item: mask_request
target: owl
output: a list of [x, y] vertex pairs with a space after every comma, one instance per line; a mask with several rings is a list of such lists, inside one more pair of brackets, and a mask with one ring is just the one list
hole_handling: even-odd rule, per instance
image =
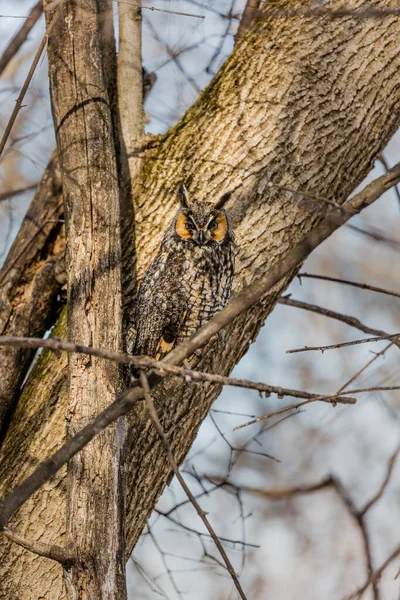
[[158, 360], [163, 358], [173, 347], [192, 335], [207, 321], [227, 304], [231, 291], [234, 269], [234, 259], [235, 255], [234, 236], [229, 219], [223, 207], [232, 195], [226, 192], [215, 204], [208, 202], [199, 202], [191, 199], [184, 184], [179, 187], [178, 195], [180, 207], [165, 234], [158, 253], [147, 270], [140, 284], [136, 306], [136, 340], [133, 347], [133, 354], [150, 356]]

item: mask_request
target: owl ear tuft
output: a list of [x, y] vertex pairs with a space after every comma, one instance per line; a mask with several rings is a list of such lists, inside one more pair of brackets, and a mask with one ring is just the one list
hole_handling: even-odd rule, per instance
[[183, 208], [189, 208], [191, 203], [190, 200], [188, 191], [184, 183], [182, 182], [179, 187], [178, 192], [178, 196], [180, 203]]
[[215, 207], [217, 209], [222, 209], [226, 203], [231, 198], [232, 194], [232, 192], [228, 192], [222, 195], [222, 196], [216, 204]]

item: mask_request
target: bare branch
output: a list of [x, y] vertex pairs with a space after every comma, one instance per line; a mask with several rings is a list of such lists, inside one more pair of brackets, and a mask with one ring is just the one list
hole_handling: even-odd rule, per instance
[[74, 557], [72, 553], [69, 549], [55, 545], [46, 544], [39, 542], [30, 542], [10, 528], [4, 528], [3, 531], [4, 535], [17, 544], [37, 555], [63, 564], [70, 564], [74, 561]]
[[383, 356], [390, 347], [393, 346], [394, 342], [392, 342], [386, 346], [363, 366], [363, 367], [356, 372], [356, 374], [351, 377], [346, 383], [341, 386], [337, 393], [342, 393], [344, 389], [345, 389], [352, 383], [374, 362], [381, 356]]
[[45, 47], [46, 46], [47, 38], [46, 33], [43, 37], [35, 56], [19, 95], [16, 101], [15, 105], [0, 142], [0, 157], [2, 154], [9, 136], [16, 119], [20, 110], [21, 110], [23, 101], [27, 90], [33, 77], [35, 71]]
[[0, 142], [0, 157], [2, 154], [11, 131], [15, 122], [19, 112], [21, 109], [24, 98], [42, 54], [45, 48], [47, 41], [47, 37], [51, 32], [61, 13], [59, 6], [58, 9], [54, 15], [52, 21], [47, 29], [47, 31], [43, 37], [27, 75], [18, 97], [16, 101], [15, 105]]
[[[64, 351], [71, 353], [80, 353], [98, 357], [121, 364], [129, 364], [137, 367], [150, 369], [162, 375], [172, 374], [191, 381], [212, 383], [255, 390], [267, 394], [275, 393], [280, 397], [289, 396], [308, 399], [313, 398], [320, 398], [320, 395], [299, 390], [295, 390], [253, 381], [222, 376], [222, 375], [197, 371], [187, 368], [172, 365], [144, 356], [138, 356], [74, 344], [50, 337], [45, 339], [22, 337], [0, 336], [0, 346], [24, 347], [33, 349], [44, 348], [57, 352]], [[335, 401], [351, 402], [355, 399], [338, 397]]]
[[170, 14], [188, 17], [203, 19], [205, 18], [205, 16], [197, 14], [181, 12], [165, 9], [158, 8], [144, 5], [140, 5], [142, 4], [126, 0], [112, 0], [119, 4], [125, 4], [144, 9], [152, 11], [155, 11]]
[[[341, 391], [328, 395], [321, 395], [318, 397], [311, 398], [302, 402], [282, 407], [264, 415], [262, 415], [252, 420], [238, 426], [232, 430], [236, 431], [250, 425], [254, 424], [290, 410], [296, 410], [308, 404], [321, 401], [330, 403], [335, 407], [336, 403], [345, 404], [355, 404], [356, 400], [353, 398], [343, 398], [339, 401], [337, 394], [341, 392]], [[395, 391], [400, 390], [400, 386], [375, 386], [371, 387], [347, 390], [349, 394], [354, 394], [365, 393], [373, 391]]]
[[8, 190], [0, 193], [0, 202], [4, 201], [21, 194], [26, 193], [24, 192], [35, 190], [39, 184], [38, 183], [34, 183], [23, 188], [20, 188], [12, 190]]
[[372, 573], [370, 575], [365, 583], [360, 588], [350, 595], [346, 597], [346, 600], [354, 600], [362, 595], [367, 589], [371, 584], [373, 585], [378, 582], [384, 570], [388, 567], [390, 563], [400, 555], [400, 546], [398, 546], [379, 568]]
[[17, 33], [10, 41], [0, 58], [0, 76], [6, 67], [26, 40], [30, 32], [42, 14], [43, 12], [43, 5], [42, 0], [39, 0], [33, 7], [25, 22]]
[[377, 492], [359, 513], [362, 518], [370, 508], [380, 499], [388, 484], [390, 480], [396, 460], [399, 454], [400, 450], [400, 445], [392, 455], [389, 461], [385, 477], [382, 482], [381, 486]]
[[327, 350], [336, 349], [367, 343], [376, 342], [384, 340], [395, 340], [400, 337], [400, 333], [393, 334], [384, 336], [373, 337], [364, 339], [360, 339], [348, 342], [344, 342], [332, 345], [313, 347], [307, 347], [287, 350], [286, 354], [300, 353], [301, 352], [318, 350], [323, 352]]
[[257, 495], [268, 499], [275, 500], [287, 499], [297, 495], [309, 494], [323, 490], [331, 486], [333, 483], [332, 477], [329, 476], [318, 483], [310, 486], [302, 486], [291, 488], [274, 489], [266, 490], [261, 488], [257, 488], [245, 486], [237, 486], [228, 480], [216, 480], [218, 483], [225, 484], [241, 491]]
[[329, 8], [325, 6], [316, 6], [311, 8], [297, 9], [270, 9], [260, 10], [257, 16], [271, 19], [278, 18], [294, 18], [299, 17], [310, 18], [319, 18], [340, 19], [350, 17], [357, 19], [380, 19], [392, 16], [400, 16], [400, 8], [381, 7], [376, 7], [372, 6], [363, 8], [353, 8], [346, 6], [336, 8]]
[[[329, 396], [321, 396], [314, 398], [309, 399], [302, 402], [281, 407], [267, 414], [262, 415], [233, 428], [233, 431], [237, 431], [243, 428], [283, 413], [292, 410], [297, 410], [302, 407], [313, 402], [320, 401], [331, 403], [334, 408], [338, 401], [336, 394]], [[343, 404], [355, 404], [356, 400], [352, 398], [345, 399], [338, 402]]]
[[256, 16], [259, 12], [259, 8], [262, 0], [247, 0], [246, 5], [243, 11], [239, 26], [235, 38], [236, 43], [244, 35], [251, 26]]
[[368, 290], [400, 298], [400, 293], [388, 290], [378, 287], [363, 283], [355, 282], [338, 278], [320, 275], [318, 274], [311, 274], [304, 272], [297, 274], [297, 276], [301, 282], [302, 278], [308, 278], [339, 283], [345, 285], [356, 287], [362, 289]]
[[178, 480], [202, 521], [213, 540], [220, 553], [222, 558], [240, 596], [244, 600], [246, 600], [246, 597], [231, 563], [218, 537], [211, 526], [206, 516], [206, 514], [201, 508], [195, 497], [190, 490], [180, 472], [177, 464], [175, 460], [167, 438], [157, 415], [152, 398], [147, 377], [142, 370], [140, 374], [140, 379], [144, 394], [146, 405], [152, 421], [163, 444], [173, 471]]
[[[389, 334], [381, 330], [369, 327], [365, 325], [357, 318], [339, 313], [335, 311], [294, 299], [289, 296], [282, 296], [278, 301], [280, 304], [299, 308], [313, 312], [320, 315], [340, 321], [350, 326], [358, 329], [368, 334], [385, 337]], [[400, 342], [394, 341], [393, 343], [400, 347]]]

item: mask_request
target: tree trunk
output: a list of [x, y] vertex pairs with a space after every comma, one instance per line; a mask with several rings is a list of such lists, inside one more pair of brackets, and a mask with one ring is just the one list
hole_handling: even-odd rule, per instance
[[[112, 3], [94, 0], [69, 0], [53, 11], [45, 1], [44, 9], [48, 26], [58, 9], [64, 12], [49, 37], [48, 46], [51, 101], [61, 167], [67, 239], [66, 258], [68, 286], [67, 311], [67, 337], [70, 342], [122, 350], [122, 313], [119, 192], [112, 117], [104, 56], [114, 36], [105, 26], [112, 22]], [[122, 600], [126, 596], [122, 456], [125, 426], [122, 420], [104, 431], [69, 462], [67, 482], [67, 539], [76, 554], [75, 561], [63, 570], [67, 596], [71, 600]], [[74, 435], [99, 412], [114, 400], [120, 388], [118, 365], [82, 355], [69, 355], [68, 374], [69, 386], [67, 415], [68, 435]]]
[[[362, 180], [398, 125], [400, 101], [398, 36], [400, 32], [398, 17], [371, 20], [346, 17], [338, 20], [299, 17], [291, 19], [257, 20], [195, 105], [171, 131], [149, 143], [142, 155], [143, 169], [135, 184], [136, 228], [139, 279], [155, 254], [166, 227], [176, 209], [176, 187], [183, 177], [196, 198], [213, 200], [229, 189], [235, 193], [229, 207], [239, 250], [236, 263], [235, 291], [267, 272], [323, 217], [326, 203], [282, 190], [282, 186], [342, 202]], [[25, 473], [60, 443], [65, 406], [62, 381], [64, 360], [43, 353], [31, 381], [24, 392], [6, 440], [1, 468], [2, 492], [15, 486], [15, 464]], [[133, 548], [159, 496], [172, 475], [162, 447], [142, 407], [130, 415], [127, 484], [128, 491], [126, 521], [128, 553]], [[157, 388], [155, 398], [160, 419], [176, 457], [180, 462], [190, 447], [200, 425], [220, 390], [219, 385], [204, 389], [170, 378]], [[25, 583], [28, 577], [47, 599], [61, 597], [61, 570], [44, 559], [39, 559], [3, 540], [4, 552], [2, 560], [4, 598], [16, 595], [21, 600], [33, 598]], [[223, 344], [212, 344], [202, 360], [201, 368], [227, 374], [246, 351], [289, 281], [284, 281], [266, 298], [227, 329]], [[15, 529], [27, 531], [35, 540], [45, 531], [59, 544], [65, 511], [62, 473], [19, 511], [12, 523]], [[47, 411], [51, 405], [55, 434], [49, 437], [47, 419], [37, 419], [36, 401]], [[351, 6], [395, 6], [394, 2], [368, 2], [352, 2]], [[53, 515], [51, 527], [47, 528], [49, 510]], [[332, 2], [329, 6], [340, 6], [342, 2]]]

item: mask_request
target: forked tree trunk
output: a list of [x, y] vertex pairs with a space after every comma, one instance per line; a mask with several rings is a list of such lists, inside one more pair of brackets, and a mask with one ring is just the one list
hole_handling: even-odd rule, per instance
[[[305, 190], [320, 197], [342, 202], [371, 168], [373, 161], [399, 125], [400, 83], [399, 19], [392, 17], [374, 20], [349, 18], [337, 20], [307, 18], [257, 20], [196, 104], [170, 132], [150, 142], [143, 156], [143, 171], [135, 183], [138, 272], [140, 278], [156, 251], [166, 227], [176, 208], [175, 193], [178, 182], [184, 177], [194, 197], [212, 200], [228, 189], [234, 192], [230, 207], [239, 250], [236, 267], [235, 290], [263, 274], [301, 240], [326, 211], [324, 201], [312, 200], [284, 191], [280, 187]], [[0, 474], [2, 494], [15, 486], [40, 460], [62, 443], [66, 404], [65, 357], [57, 358], [44, 352], [22, 396], [2, 451]], [[129, 415], [127, 475], [127, 553], [132, 550], [158, 498], [171, 476], [164, 452], [142, 408]], [[183, 460], [210, 406], [220, 391], [218, 385], [205, 389], [170, 378], [157, 388], [155, 398], [162, 423], [178, 460]], [[3, 584], [0, 597], [24, 600], [39, 597], [54, 600], [63, 597], [60, 566], [32, 555], [3, 539], [1, 566]], [[65, 475], [61, 473], [18, 512], [11, 525], [33, 539], [62, 543], [65, 529]], [[223, 349], [215, 344], [207, 352], [200, 367], [227, 374], [247, 350], [288, 281], [282, 281], [271, 294], [227, 329]], [[370, 2], [351, 2], [352, 6], [395, 6], [395, 2]], [[99, 521], [107, 517], [99, 514]]]

